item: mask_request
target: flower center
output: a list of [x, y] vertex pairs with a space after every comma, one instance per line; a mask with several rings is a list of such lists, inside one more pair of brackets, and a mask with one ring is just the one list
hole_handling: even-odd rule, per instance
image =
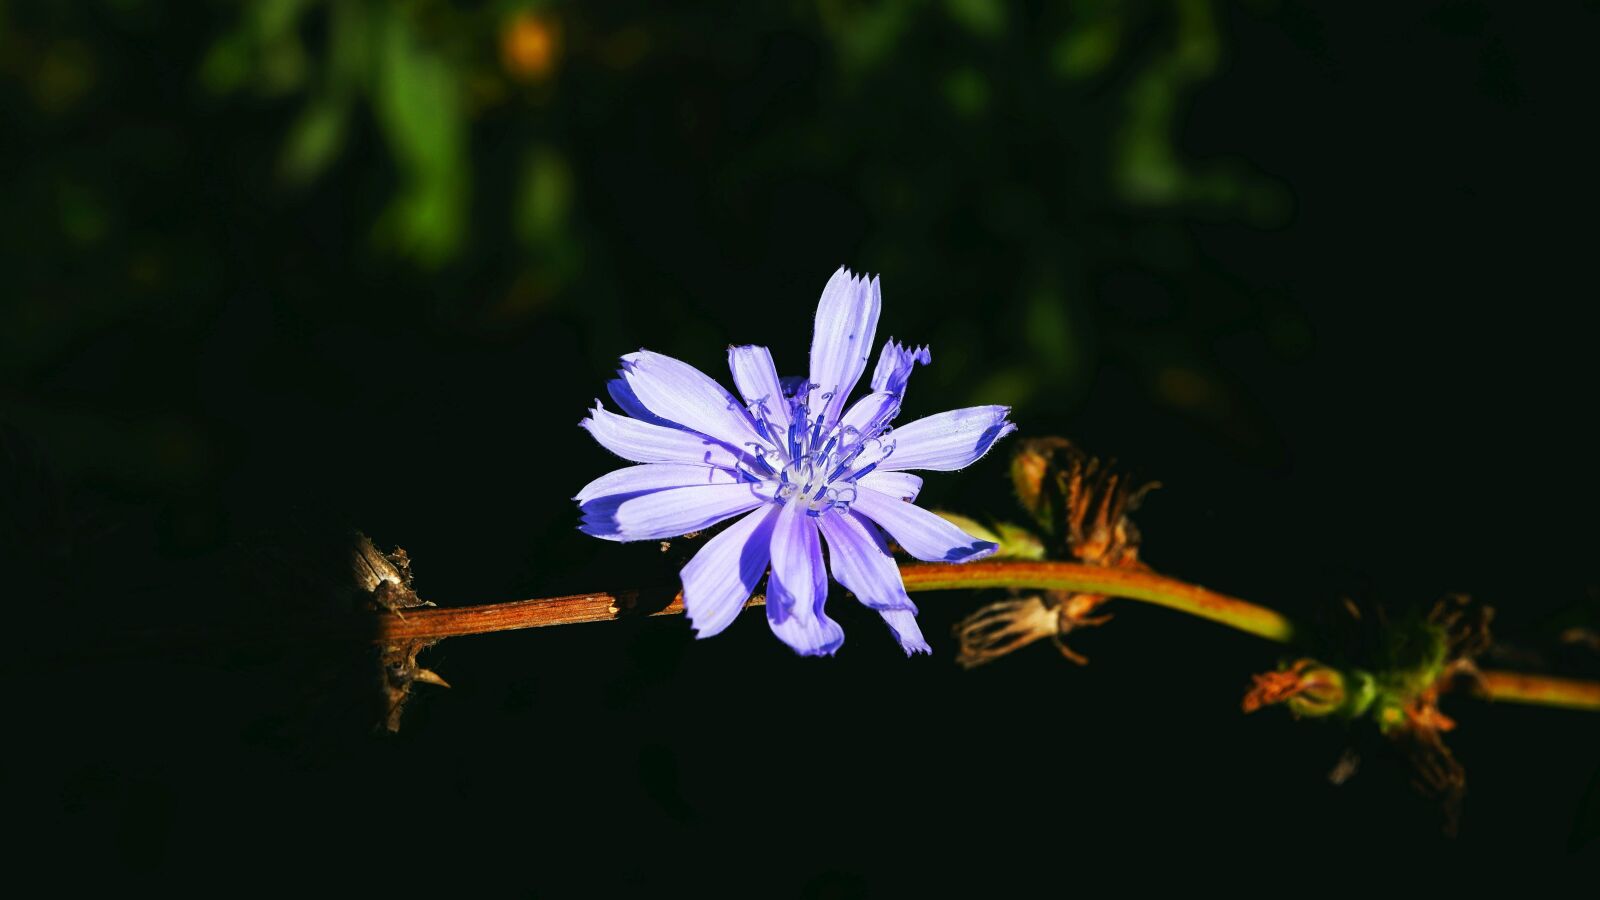
[[892, 453], [894, 446], [887, 428], [876, 429], [871, 433], [864, 433], [852, 426], [835, 426], [830, 430], [825, 429], [820, 416], [811, 418], [805, 405], [796, 402], [791, 411], [792, 423], [787, 429], [777, 429], [763, 417], [763, 426], [777, 447], [776, 452], [764, 449], [756, 452], [763, 467], [770, 472], [762, 479], [774, 485], [776, 502], [801, 503], [808, 515], [819, 516], [831, 510], [847, 511], [856, 496], [855, 480], [869, 472]]

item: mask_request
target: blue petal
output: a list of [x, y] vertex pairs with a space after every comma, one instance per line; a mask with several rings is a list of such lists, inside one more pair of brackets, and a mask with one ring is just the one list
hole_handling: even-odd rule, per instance
[[867, 395], [855, 403], [840, 420], [840, 428], [852, 427], [864, 438], [877, 435], [887, 424], [893, 420], [900, 410], [900, 394], [884, 391], [876, 391]]
[[751, 345], [729, 347], [729, 364], [736, 386], [749, 408], [759, 408], [768, 420], [780, 430], [786, 430], [790, 424], [789, 405], [768, 348]]
[[649, 411], [634, 393], [625, 380], [618, 378], [607, 381], [607, 391], [618, 406], [627, 416], [650, 423], [667, 427], [682, 428], [682, 426], [657, 416]]
[[660, 540], [703, 529], [762, 504], [770, 499], [752, 484], [717, 484], [608, 495], [580, 504], [583, 519], [580, 530], [593, 536], [616, 541]]
[[725, 445], [702, 434], [682, 429], [653, 424], [608, 412], [598, 401], [590, 416], [580, 423], [602, 446], [621, 457], [635, 462], [654, 463], [685, 463], [731, 467], [740, 462], [742, 456]]
[[822, 414], [827, 425], [836, 422], [846, 400], [855, 387], [865, 369], [880, 312], [881, 298], [877, 279], [855, 278], [842, 266], [828, 282], [819, 301], [810, 356], [810, 378], [812, 386], [807, 405], [812, 417]]
[[908, 502], [915, 501], [923, 485], [923, 479], [910, 473], [883, 471], [879, 469], [862, 476], [856, 483], [862, 487], [866, 487]]
[[917, 654], [931, 654], [931, 648], [926, 641], [919, 627], [913, 610], [882, 610], [880, 615], [893, 632], [908, 657]]
[[628, 467], [610, 472], [590, 482], [573, 499], [581, 503], [608, 495], [643, 492], [668, 488], [715, 484], [733, 484], [748, 480], [743, 475], [733, 470], [693, 464], [673, 463], [656, 463]]
[[699, 639], [718, 634], [734, 621], [766, 571], [770, 558], [771, 535], [779, 509], [776, 505], [768, 505], [749, 514], [714, 537], [702, 547], [681, 571], [685, 611]]
[[824, 609], [827, 591], [827, 579], [818, 531], [814, 518], [806, 514], [802, 504], [789, 502], [783, 506], [776, 520], [771, 539], [771, 573], [768, 583], [767, 610], [769, 626], [778, 637], [803, 656], [833, 655], [842, 643], [844, 637], [842, 628], [826, 616]]
[[876, 527], [852, 512], [824, 514], [817, 520], [828, 546], [830, 567], [835, 580], [854, 593], [863, 604], [874, 609], [906, 609], [915, 612], [916, 608], [906, 592], [898, 569], [881, 534]]
[[879, 468], [887, 470], [921, 469], [943, 471], [959, 470], [977, 461], [1001, 438], [1014, 431], [1017, 426], [1005, 420], [1010, 408], [1002, 406], [978, 406], [950, 411], [923, 418], [898, 427], [893, 431], [895, 451]]
[[732, 447], [744, 449], [750, 443], [764, 443], [743, 405], [713, 379], [686, 363], [658, 353], [642, 350], [624, 356], [622, 376], [638, 398], [651, 413], [716, 439]]
[[941, 517], [911, 504], [868, 488], [859, 488], [856, 499], [851, 503], [851, 511], [867, 517], [883, 528], [910, 556], [927, 561], [950, 562], [967, 562], [988, 556], [998, 549], [997, 544], [975, 538]]
[[919, 363], [925, 365], [931, 363], [931, 353], [926, 346], [913, 349], [900, 344], [891, 338], [883, 347], [870, 385], [874, 391], [887, 391], [903, 395], [912, 370]]

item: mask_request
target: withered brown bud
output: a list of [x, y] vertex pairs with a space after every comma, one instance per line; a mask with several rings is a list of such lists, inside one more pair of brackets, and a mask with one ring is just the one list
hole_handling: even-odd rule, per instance
[[1137, 484], [1111, 463], [1090, 456], [1062, 437], [1044, 437], [1024, 441], [1013, 458], [1012, 477], [1020, 502], [1050, 536], [1048, 556], [1113, 567], [1128, 566], [1136, 562], [1140, 535], [1127, 515], [1137, 509], [1145, 494], [1158, 484]]
[[1344, 675], [1338, 671], [1309, 659], [1302, 659], [1277, 671], [1252, 675], [1253, 687], [1244, 697], [1242, 707], [1245, 713], [1255, 712], [1265, 706], [1285, 703], [1296, 717], [1319, 717], [1329, 715], [1344, 707], [1347, 695]]
[[1046, 532], [1054, 532], [1056, 523], [1060, 518], [1062, 490], [1053, 477], [1051, 462], [1057, 451], [1076, 452], [1070, 443], [1058, 436], [1022, 440], [1011, 462], [1011, 477], [1020, 503]]

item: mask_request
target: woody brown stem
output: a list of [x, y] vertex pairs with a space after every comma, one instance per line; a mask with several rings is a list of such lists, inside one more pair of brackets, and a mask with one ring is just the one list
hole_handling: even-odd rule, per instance
[[[550, 626], [614, 620], [637, 615], [654, 616], [684, 613], [681, 591], [658, 609], [642, 604], [640, 592], [621, 592], [616, 594], [596, 593], [526, 600], [466, 607], [407, 610], [403, 618], [380, 613], [375, 641], [389, 641], [479, 634]], [[746, 602], [746, 606], [763, 605], [764, 597], [757, 595]]]

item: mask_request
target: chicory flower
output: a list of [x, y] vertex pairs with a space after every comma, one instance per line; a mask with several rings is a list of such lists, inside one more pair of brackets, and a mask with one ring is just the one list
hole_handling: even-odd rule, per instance
[[913, 504], [923, 480], [905, 470], [957, 471], [980, 459], [998, 439], [1015, 430], [1004, 406], [980, 406], [944, 412], [892, 429], [914, 367], [931, 362], [930, 351], [889, 341], [883, 346], [866, 395], [846, 406], [866, 367], [881, 308], [879, 282], [839, 269], [825, 286], [816, 315], [808, 378], [780, 379], [766, 347], [730, 346], [729, 365], [742, 402], [697, 368], [647, 349], [627, 355], [607, 390], [626, 416], [597, 405], [581, 424], [607, 449], [637, 464], [597, 478], [578, 493], [584, 533], [614, 541], [658, 540], [694, 532], [739, 517], [705, 544], [681, 571], [685, 610], [699, 638], [710, 637], [729, 626], [769, 569], [766, 612], [771, 631], [802, 655], [832, 655], [843, 643], [843, 629], [825, 614], [829, 575], [880, 614], [908, 654], [929, 652], [884, 533], [912, 556], [926, 561], [965, 562], [993, 554], [998, 547]]

